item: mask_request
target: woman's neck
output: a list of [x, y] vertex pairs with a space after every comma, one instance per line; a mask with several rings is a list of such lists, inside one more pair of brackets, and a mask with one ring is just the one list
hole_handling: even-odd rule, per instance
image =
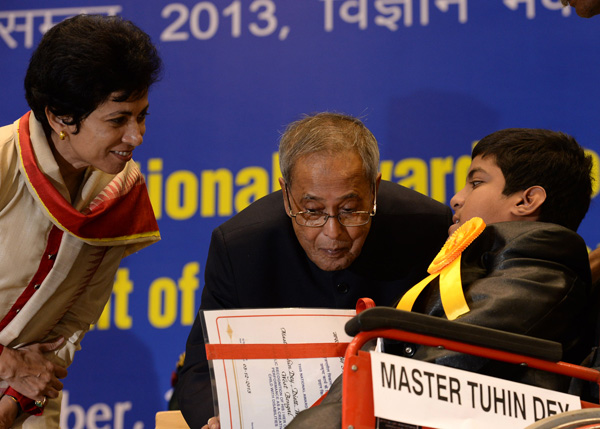
[[61, 174], [70, 196], [71, 202], [73, 205], [85, 174], [86, 168], [76, 168], [63, 157], [57, 147], [60, 144], [65, 142], [59, 141], [55, 141], [59, 139], [53, 132], [47, 139]]

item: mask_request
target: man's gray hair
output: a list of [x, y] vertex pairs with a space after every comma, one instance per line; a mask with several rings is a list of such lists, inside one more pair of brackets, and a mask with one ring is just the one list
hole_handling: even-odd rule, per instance
[[352, 151], [356, 152], [362, 160], [366, 177], [374, 183], [378, 174], [379, 158], [378, 144], [374, 136], [360, 120], [352, 116], [336, 113], [324, 112], [305, 116], [301, 119], [290, 124], [280, 139], [279, 150], [279, 159], [282, 175], [285, 182], [290, 186], [293, 168], [300, 158], [317, 153], [324, 152], [331, 154], [345, 153]]

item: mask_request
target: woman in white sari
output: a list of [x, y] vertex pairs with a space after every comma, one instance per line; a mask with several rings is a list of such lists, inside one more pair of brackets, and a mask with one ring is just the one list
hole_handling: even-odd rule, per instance
[[11, 125], [0, 128], [0, 393], [0, 427], [58, 428], [62, 381], [83, 336], [98, 319], [111, 293], [114, 276], [122, 258], [161, 239], [149, 200], [144, 180], [132, 158], [132, 153], [142, 142], [148, 110], [148, 90], [160, 75], [162, 63], [148, 35], [130, 22], [114, 17], [80, 15], [64, 21], [47, 32], [32, 56], [25, 80], [26, 97], [31, 110]]

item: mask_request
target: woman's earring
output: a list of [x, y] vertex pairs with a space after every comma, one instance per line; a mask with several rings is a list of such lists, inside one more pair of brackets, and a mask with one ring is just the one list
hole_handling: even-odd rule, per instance
[[66, 136], [66, 133], [63, 131], [62, 130], [59, 134], [60, 141], [61, 140], [65, 140]]

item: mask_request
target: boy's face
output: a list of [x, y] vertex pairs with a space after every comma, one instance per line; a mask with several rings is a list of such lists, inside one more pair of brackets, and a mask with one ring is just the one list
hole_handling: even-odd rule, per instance
[[473, 159], [469, 170], [465, 187], [451, 199], [450, 204], [455, 213], [453, 217], [453, 224], [449, 229], [449, 235], [474, 216], [482, 218], [486, 224], [515, 220], [519, 217], [513, 215], [514, 208], [519, 204], [521, 196], [518, 192], [508, 197], [502, 193], [505, 186], [505, 181], [502, 171], [497, 165], [493, 156], [484, 157], [478, 156]]

